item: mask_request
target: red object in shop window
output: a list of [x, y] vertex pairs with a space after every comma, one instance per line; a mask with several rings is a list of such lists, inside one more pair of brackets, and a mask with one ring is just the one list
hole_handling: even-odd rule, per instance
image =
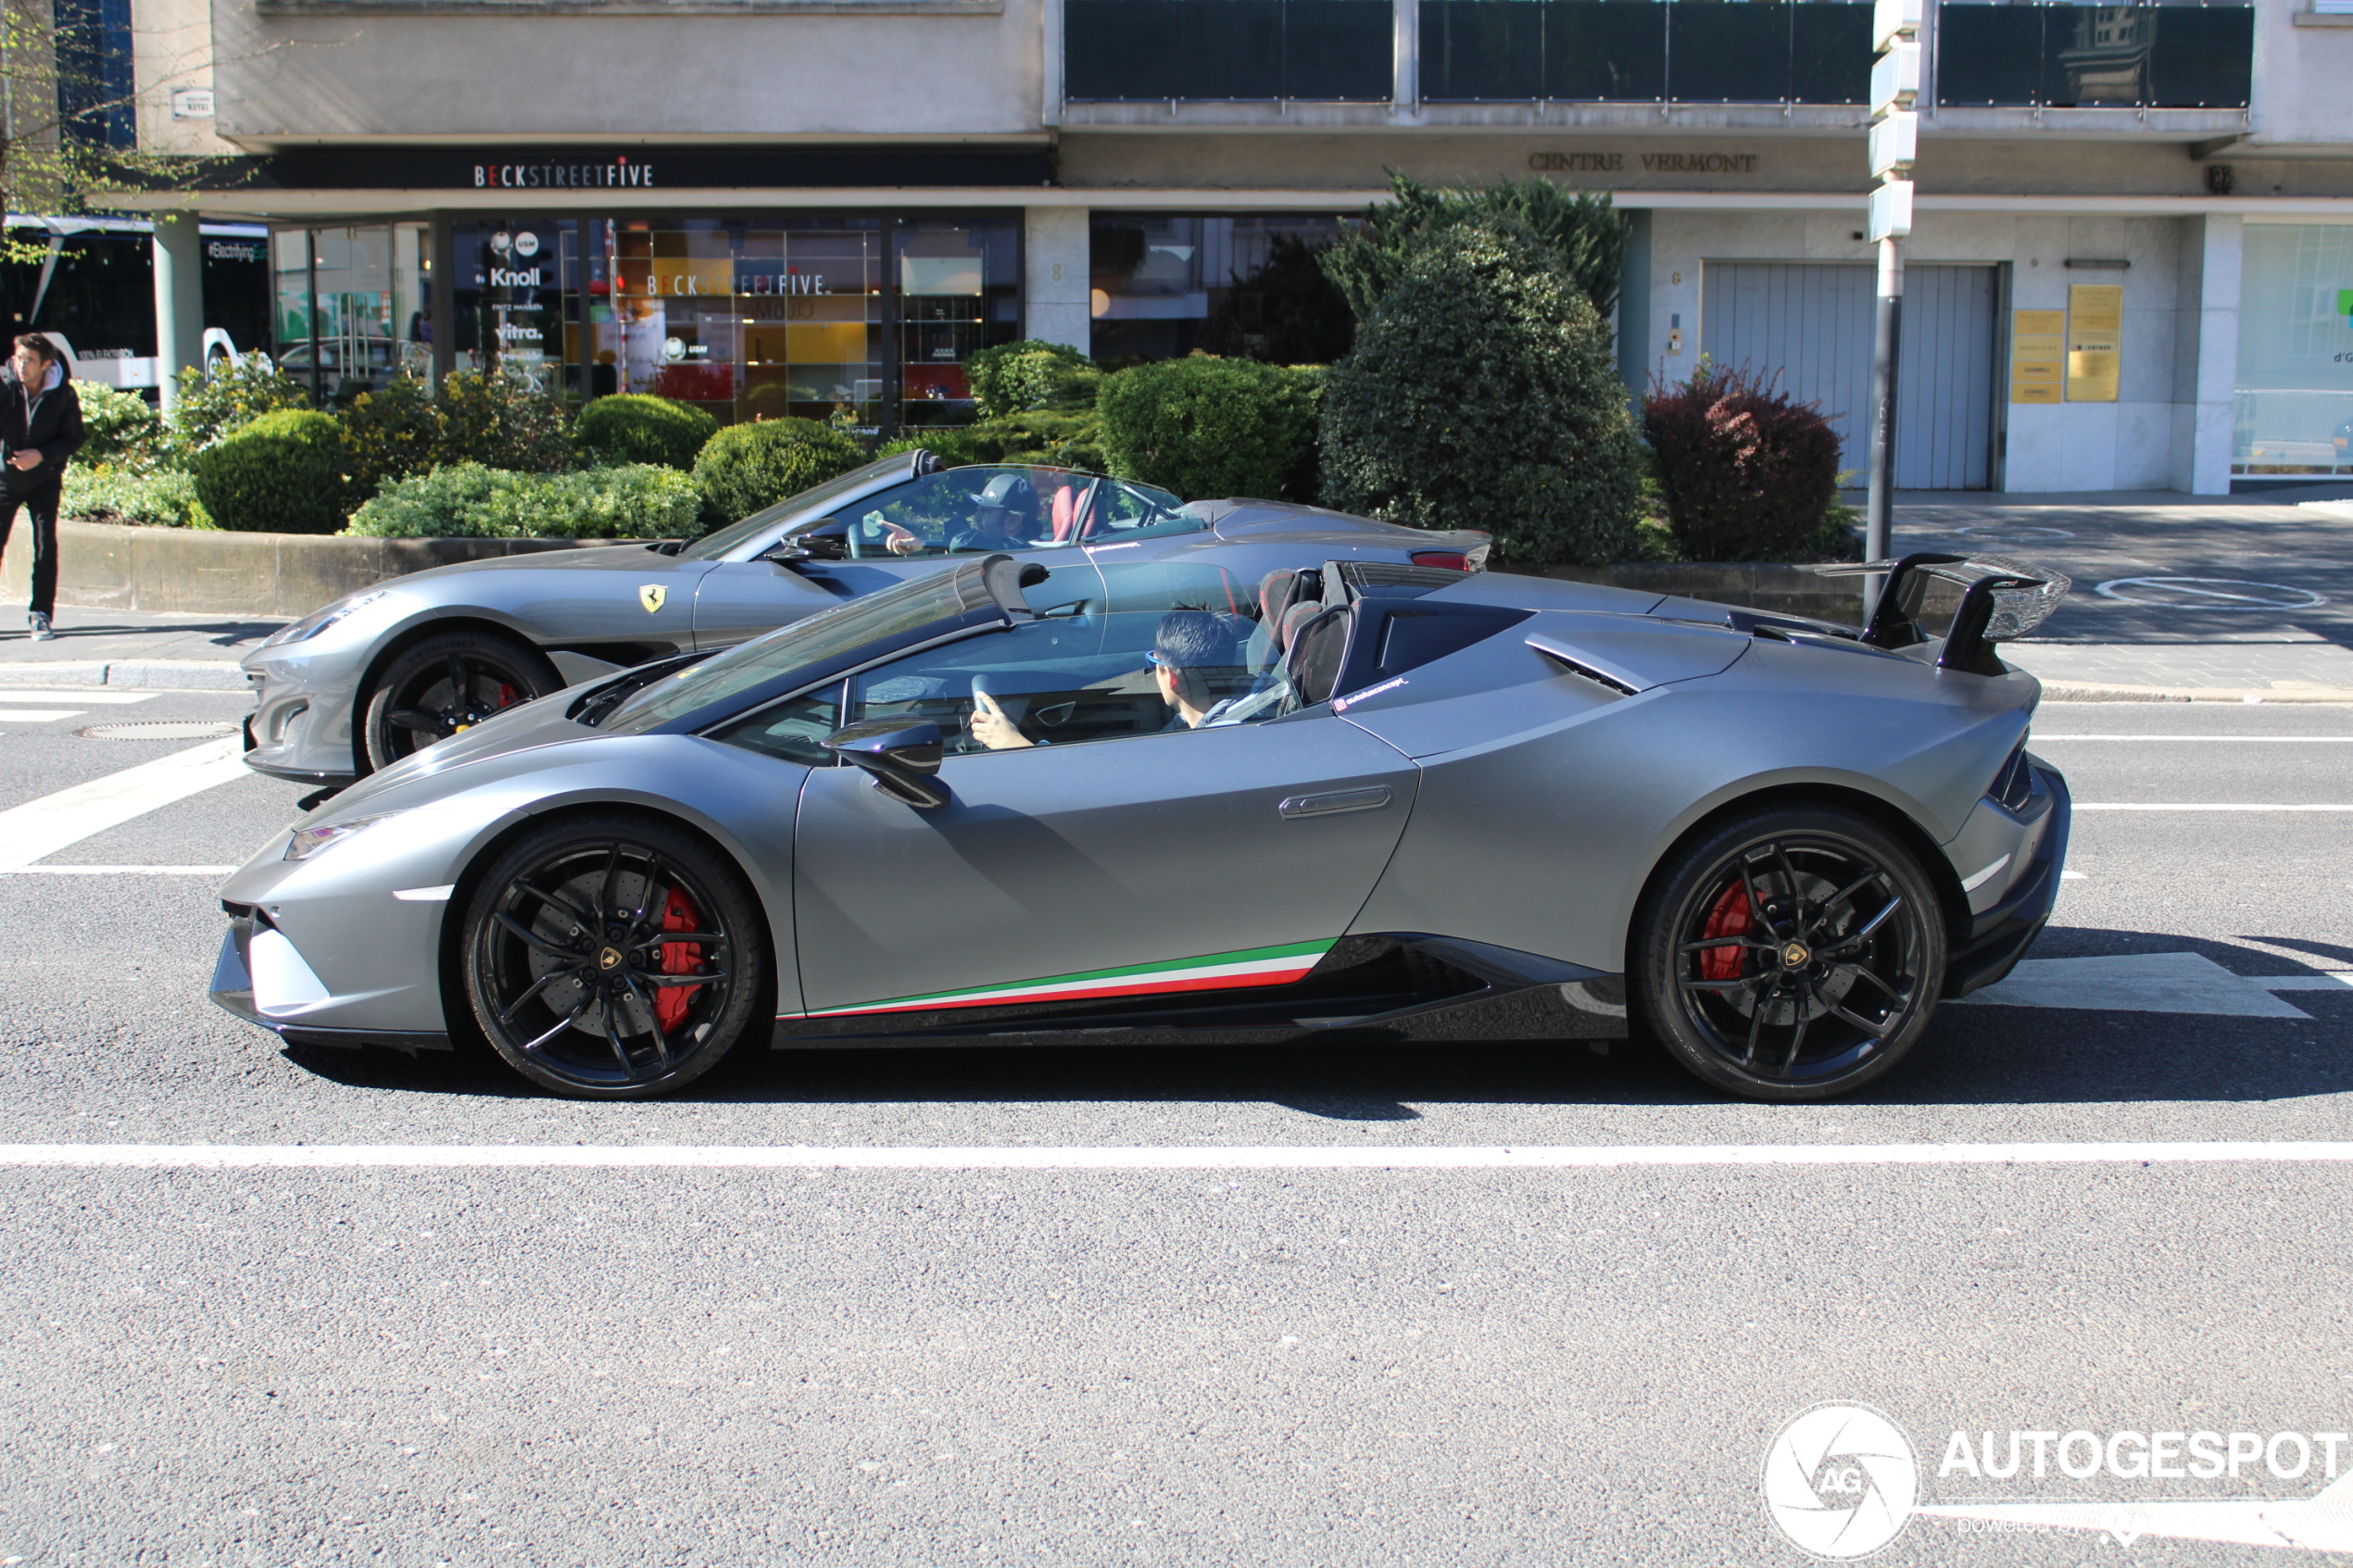
[[733, 367], [724, 364], [673, 364], [665, 366], [656, 373], [652, 391], [658, 395], [685, 401], [731, 401], [735, 395]]
[[912, 364], [905, 366], [903, 378], [904, 395], [907, 398], [965, 400], [972, 396], [963, 368], [957, 364]]

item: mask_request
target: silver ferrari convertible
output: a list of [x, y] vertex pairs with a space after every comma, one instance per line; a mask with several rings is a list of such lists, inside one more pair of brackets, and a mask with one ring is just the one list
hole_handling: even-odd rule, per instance
[[[1919, 556], [1894, 564], [1871, 621], [1860, 630], [1559, 581], [1343, 559], [1247, 580], [1215, 558], [1051, 564], [998, 551], [848, 602], [722, 653], [656, 662], [510, 709], [367, 778], [271, 843], [224, 887], [230, 923], [212, 988], [221, 1006], [296, 1044], [437, 1047], [479, 1038], [539, 1085], [580, 1097], [642, 1097], [683, 1088], [738, 1049], [921, 1044], [1278, 1042], [1345, 1030], [1378, 1038], [1613, 1038], [1638, 1028], [1719, 1090], [1768, 1100], [1810, 1100], [1870, 1083], [1915, 1045], [1938, 1004], [2004, 975], [2042, 929], [2058, 887], [2070, 812], [2062, 778], [2026, 749], [2038, 684], [1997, 653], [2054, 607], [2067, 580], [2008, 561]], [[1946, 634], [1923, 632], [1918, 607], [1931, 577], [1965, 590]]]
[[505, 709], [648, 659], [724, 647], [854, 598], [990, 552], [1010, 552], [1068, 576], [1098, 559], [1182, 555], [1210, 544], [1227, 546], [1232, 569], [1247, 572], [1337, 557], [1476, 569], [1487, 555], [1486, 533], [1432, 533], [1309, 508], [1249, 501], [1185, 502], [1151, 486], [1068, 470], [1002, 465], [942, 469], [934, 455], [917, 450], [883, 458], [698, 540], [561, 551], [474, 561], [417, 572], [335, 600], [276, 633], [243, 661], [258, 700], [244, 737], [248, 766], [271, 775], [333, 786], [392, 763]]

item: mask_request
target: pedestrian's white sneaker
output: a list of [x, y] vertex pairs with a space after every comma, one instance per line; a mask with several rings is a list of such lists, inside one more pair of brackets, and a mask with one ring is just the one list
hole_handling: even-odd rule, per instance
[[56, 639], [51, 626], [49, 615], [33, 612], [29, 615], [30, 641], [44, 642]]

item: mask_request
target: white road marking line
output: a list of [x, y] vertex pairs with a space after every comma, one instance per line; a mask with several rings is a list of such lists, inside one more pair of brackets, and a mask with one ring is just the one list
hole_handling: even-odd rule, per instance
[[45, 722], [70, 719], [81, 715], [81, 709], [0, 709], [0, 721]]
[[238, 736], [232, 735], [123, 770], [0, 812], [0, 872], [23, 869], [72, 844], [185, 797], [251, 774], [242, 761]]
[[[69, 701], [92, 705], [120, 705], [148, 701], [160, 693], [153, 691], [129, 692], [53, 686], [0, 690], [0, 703], [46, 702]], [[219, 695], [241, 696], [245, 694], [231, 693]]]
[[2222, 742], [2236, 744], [2353, 744], [2353, 736], [2304, 735], [2137, 734], [2045, 734], [2032, 736], [2032, 745], [2054, 741], [2070, 741]]
[[2079, 871], [2070, 870], [2063, 870], [2061, 875], [2061, 881], [2073, 880], [2088, 880], [2087, 873]]
[[229, 865], [119, 865], [38, 864], [0, 869], [0, 875], [111, 875], [227, 876], [240, 868]]
[[1962, 1004], [2186, 1014], [2219, 1017], [2306, 1019], [2309, 1016], [2272, 993], [2290, 990], [2333, 990], [2353, 983], [2353, 975], [2334, 971], [2280, 976], [2242, 976], [2193, 951], [2023, 960], [2001, 982], [1961, 999]]
[[2094, 803], [2073, 802], [2072, 809], [2079, 811], [2345, 812], [2353, 811], [2353, 804], [2277, 804], [2168, 803]]
[[0, 1144], [0, 1168], [335, 1170], [363, 1168], [470, 1169], [856, 1169], [891, 1171], [1457, 1170], [2076, 1164], [2353, 1163], [2353, 1141], [2211, 1142], [1478, 1147], [1438, 1146], [1271, 1147], [900, 1147], [328, 1145]]

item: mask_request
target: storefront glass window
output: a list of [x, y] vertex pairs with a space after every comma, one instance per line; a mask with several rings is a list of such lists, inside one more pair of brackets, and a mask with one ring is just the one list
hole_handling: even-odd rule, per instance
[[2353, 224], [2278, 225], [2248, 223], [2245, 229], [2233, 471], [2246, 474], [2353, 472]]
[[1295, 294], [1313, 294], [1320, 287], [1305, 252], [1331, 242], [1348, 220], [1329, 216], [1277, 215], [1227, 217], [1117, 213], [1097, 217], [1091, 232], [1092, 348], [1095, 358], [1112, 365], [1181, 357], [1199, 347], [1232, 354], [1271, 353], [1306, 362], [1327, 356], [1303, 345], [1316, 334], [1292, 320]]
[[396, 374], [425, 374], [430, 355], [420, 337], [424, 329], [424, 229], [412, 223], [281, 231], [273, 236], [276, 281], [275, 329], [278, 364], [322, 402], [338, 406], [365, 392], [379, 389]]
[[925, 220], [900, 221], [894, 235], [900, 320], [900, 426], [910, 429], [950, 427], [971, 422], [975, 411], [963, 364], [978, 349], [1015, 341], [1020, 334], [1018, 232], [1013, 222]]
[[453, 344], [455, 362], [460, 369], [482, 370], [500, 362], [535, 385], [553, 391], [567, 386], [562, 292], [560, 284], [565, 240], [574, 225], [568, 219], [534, 219], [459, 223], [454, 229], [456, 273]]

